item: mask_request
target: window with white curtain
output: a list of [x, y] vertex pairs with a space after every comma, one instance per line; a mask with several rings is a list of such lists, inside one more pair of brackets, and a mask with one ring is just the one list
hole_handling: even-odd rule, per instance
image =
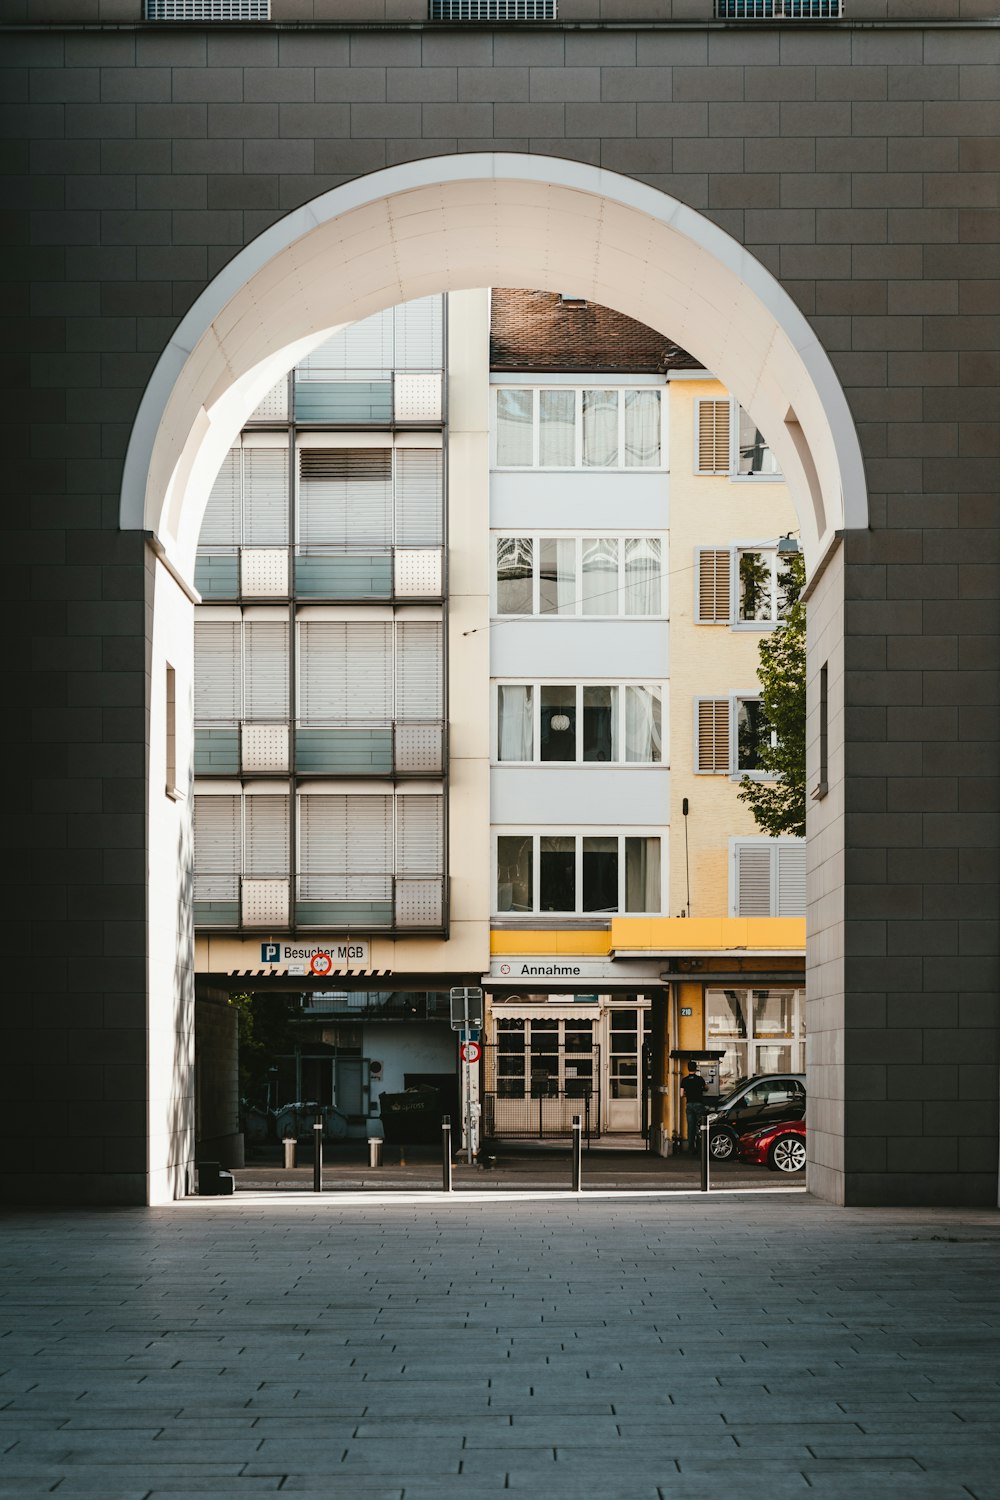
[[498, 833], [496, 840], [496, 907], [497, 913], [586, 915], [615, 913], [656, 914], [663, 909], [663, 837], [593, 828], [585, 833], [560, 829], [548, 831]]
[[664, 616], [667, 612], [667, 558], [666, 537], [660, 533], [640, 536], [496, 536], [495, 547], [496, 614], [628, 617]]
[[496, 756], [499, 763], [663, 764], [666, 684], [630, 684], [498, 683], [496, 690]]
[[664, 467], [665, 446], [663, 428], [665, 410], [660, 387], [536, 387], [518, 388], [503, 386], [496, 389], [496, 467], [501, 468], [581, 468], [626, 469]]

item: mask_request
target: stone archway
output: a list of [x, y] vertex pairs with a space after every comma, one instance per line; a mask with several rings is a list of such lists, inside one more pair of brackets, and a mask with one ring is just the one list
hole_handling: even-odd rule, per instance
[[[205, 499], [224, 452], [265, 389], [332, 328], [417, 296], [493, 284], [555, 290], [568, 287], [662, 331], [698, 356], [731, 389], [768, 437], [788, 482], [812, 579], [817, 642], [810, 676], [826, 665], [829, 699], [827, 754], [831, 792], [811, 815], [810, 972], [823, 1020], [812, 1031], [818, 1109], [813, 1187], [827, 1197], [842, 1197], [842, 1108], [836, 1074], [843, 1009], [842, 963], [838, 940], [842, 919], [842, 718], [837, 709], [842, 669], [842, 577], [836, 545], [844, 530], [867, 527], [867, 498], [860, 448], [843, 392], [819, 341], [788, 295], [761, 264], [711, 222], [667, 195], [623, 177], [562, 159], [474, 153], [407, 164], [333, 190], [277, 223], [239, 254], [199, 297], [157, 364], [134, 427], [124, 469], [121, 528], [147, 531], [162, 563], [154, 596], [152, 681], [173, 668], [181, 702], [190, 677], [189, 585]], [[177, 1096], [188, 1072], [183, 1048], [155, 1044], [186, 1032], [177, 1019], [190, 994], [185, 809], [149, 794], [150, 1198], [166, 1198], [181, 1190], [183, 1150], [177, 1151]], [[157, 747], [163, 740], [154, 687], [149, 788], [162, 786]]]

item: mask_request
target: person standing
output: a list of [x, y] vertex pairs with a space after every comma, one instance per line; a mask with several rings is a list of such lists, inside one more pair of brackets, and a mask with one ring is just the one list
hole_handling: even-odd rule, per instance
[[704, 1098], [706, 1090], [706, 1083], [699, 1071], [695, 1060], [689, 1058], [687, 1075], [683, 1078], [680, 1085], [685, 1097], [688, 1148], [691, 1153], [697, 1153], [700, 1148], [699, 1136], [704, 1110]]

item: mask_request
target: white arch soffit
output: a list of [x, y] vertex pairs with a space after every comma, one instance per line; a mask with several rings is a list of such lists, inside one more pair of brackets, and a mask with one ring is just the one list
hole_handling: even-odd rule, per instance
[[177, 568], [190, 578], [205, 501], [226, 450], [267, 388], [337, 326], [431, 293], [493, 285], [576, 292], [650, 325], [694, 354], [750, 412], [777, 457], [796, 507], [807, 563], [815, 564], [838, 529], [868, 526], [867, 495], [858, 439], [842, 387], [810, 325], [775, 278], [735, 240], [697, 212], [657, 190], [618, 174], [559, 158], [502, 153], [427, 158], [372, 174], [330, 191], [281, 219], [238, 254], [204, 291], [181, 322], [153, 372], [134, 425], [125, 461], [120, 525], [154, 532]]

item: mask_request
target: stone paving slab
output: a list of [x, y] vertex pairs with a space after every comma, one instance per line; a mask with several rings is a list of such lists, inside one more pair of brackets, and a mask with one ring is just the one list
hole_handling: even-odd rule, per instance
[[835, 1210], [795, 1190], [750, 1196], [491, 1195], [297, 1201], [194, 1200], [164, 1209], [10, 1213], [0, 1226], [0, 1496], [77, 1495], [114, 1500], [294, 1493], [301, 1500], [483, 1500], [520, 1490], [555, 1500], [697, 1500], [731, 1489], [742, 1500], [864, 1500], [890, 1492], [907, 1500], [999, 1500], [1000, 1290], [996, 1276], [1000, 1215], [977, 1211]]

